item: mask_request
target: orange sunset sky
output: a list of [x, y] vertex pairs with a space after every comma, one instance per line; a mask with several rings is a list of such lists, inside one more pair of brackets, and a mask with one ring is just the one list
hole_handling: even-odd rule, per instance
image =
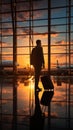
[[[71, 39], [70, 37], [71, 42], [70, 43], [71, 44], [70, 51], [69, 49], [69, 42], [68, 35], [69, 37], [68, 33], [66, 38], [66, 32], [68, 28], [68, 25], [66, 25], [67, 20], [68, 22], [68, 18], [67, 14], [66, 13], [66, 7], [65, 9], [63, 8], [57, 9], [57, 8], [51, 10], [51, 17], [50, 24], [51, 22], [50, 31], [50, 48], [51, 66], [53, 67], [57, 65], [57, 59], [60, 65], [61, 65], [65, 64], [69, 62], [69, 51], [72, 53], [73, 47], [73, 38], [72, 40], [73, 34], [71, 34]], [[17, 61], [19, 65], [19, 67], [29, 67], [30, 65], [30, 55], [29, 42], [30, 36], [29, 38], [30, 28], [30, 12], [28, 11], [30, 7], [29, 4], [28, 0], [27, 2], [23, 3], [17, 3], [16, 6], [16, 10], [18, 11], [16, 15], [16, 28], [17, 34], [16, 32], [17, 46]], [[38, 1], [34, 1], [33, 4], [33, 21], [31, 21], [31, 28], [33, 24], [33, 26], [32, 31], [33, 29], [33, 37], [31, 40], [31, 47], [32, 45], [35, 46], [36, 44], [36, 40], [41, 38], [43, 49], [45, 61], [45, 66], [47, 69], [48, 65], [48, 9], [47, 11], [48, 5], [48, 0], [44, 0], [39, 2]], [[2, 60], [13, 60], [13, 38], [12, 21], [11, 12], [11, 8], [10, 4], [7, 4], [7, 6], [3, 5], [2, 6], [2, 15], [0, 16], [2, 21], [2, 27], [0, 31], [0, 36], [1, 34], [2, 39], [0, 42], [0, 49], [3, 47], [0, 51], [0, 52], [2, 51]], [[65, 1], [59, 1], [57, 0], [57, 3], [51, 2], [51, 7], [59, 7], [60, 5], [63, 6], [66, 4]], [[73, 54], [71, 55], [71, 65], [73, 62]], [[73, 28], [73, 25], [71, 25], [71, 32]], [[67, 19], [65, 18], [61, 18], [62, 17], [66, 17], [67, 16], [67, 17]], [[44, 10], [41, 9], [45, 8], [44, 9]], [[10, 11], [9, 12], [9, 13], [6, 12]], [[57, 19], [52, 19], [55, 18]], [[32, 51], [32, 46], [31, 49]], [[59, 19], [60, 17], [61, 19]], [[39, 10], [40, 9], [42, 10]], [[72, 14], [72, 11], [71, 12]], [[62, 33], [63, 32], [65, 33]]]

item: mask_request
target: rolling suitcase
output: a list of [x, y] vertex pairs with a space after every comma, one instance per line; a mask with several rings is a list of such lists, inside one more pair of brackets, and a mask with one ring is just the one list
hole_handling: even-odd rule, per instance
[[41, 99], [40, 103], [43, 105], [48, 106], [50, 103], [53, 97], [54, 93], [54, 91], [44, 91], [44, 92]]
[[41, 77], [41, 81], [43, 85], [44, 89], [54, 89], [54, 88], [51, 78], [47, 75], [45, 75]]

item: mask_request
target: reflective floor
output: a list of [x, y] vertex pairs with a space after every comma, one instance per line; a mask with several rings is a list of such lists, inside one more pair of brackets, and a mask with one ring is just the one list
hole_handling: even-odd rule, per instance
[[[8, 130], [21, 130], [19, 129], [25, 130], [29, 130], [35, 129], [46, 130], [51, 129], [49, 130], [68, 129], [73, 129], [73, 87], [73, 77], [63, 76], [51, 76], [51, 80], [53, 84], [54, 88], [54, 89], [44, 89], [43, 85], [40, 78], [39, 86], [41, 89], [41, 91], [36, 91], [35, 93], [34, 78], [33, 76], [1, 76], [0, 79], [0, 129], [3, 130], [7, 129]], [[48, 88], [51, 86], [49, 84]]]

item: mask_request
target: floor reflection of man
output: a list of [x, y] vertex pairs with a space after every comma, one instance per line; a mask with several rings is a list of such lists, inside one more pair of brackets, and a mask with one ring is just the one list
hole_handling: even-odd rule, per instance
[[42, 113], [39, 101], [38, 94], [39, 92], [36, 91], [35, 94], [35, 107], [34, 116], [33, 114], [30, 118], [30, 130], [35, 130], [35, 129], [39, 130], [43, 130], [44, 128], [44, 115]]

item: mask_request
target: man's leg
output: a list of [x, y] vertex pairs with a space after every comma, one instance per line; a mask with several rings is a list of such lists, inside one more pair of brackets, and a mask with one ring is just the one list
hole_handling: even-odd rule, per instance
[[38, 87], [39, 80], [41, 68], [38, 68], [38, 71], [35, 67], [35, 89], [39, 88]]

